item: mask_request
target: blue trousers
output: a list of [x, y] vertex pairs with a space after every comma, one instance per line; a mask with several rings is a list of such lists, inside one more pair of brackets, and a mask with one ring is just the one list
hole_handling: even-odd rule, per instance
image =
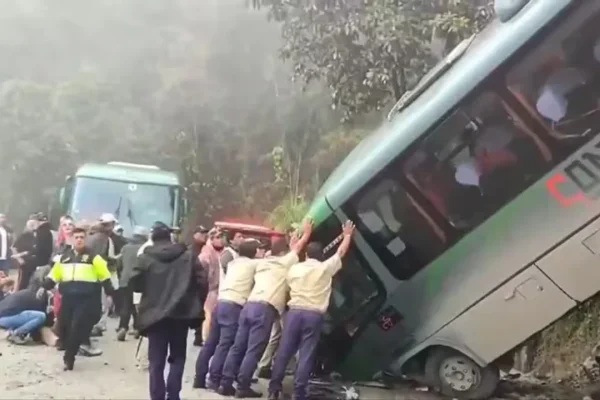
[[307, 397], [307, 387], [310, 376], [314, 366], [315, 356], [316, 349], [319, 341], [324, 319], [322, 314], [318, 312], [299, 309], [290, 309], [284, 320], [282, 336], [279, 348], [276, 354], [272, 371], [272, 376], [269, 386], [269, 392], [281, 392], [286, 368], [291, 358], [298, 352], [299, 356], [295, 377], [294, 391], [296, 400], [305, 400]]
[[221, 380], [221, 385], [227, 387], [232, 385], [237, 374], [238, 390], [250, 389], [253, 375], [264, 352], [269, 341], [270, 336], [273, 324], [279, 316], [278, 311], [269, 303], [249, 302], [244, 307], [240, 317], [238, 330], [233, 344], [226, 359], [223, 371], [223, 376]]
[[[165, 319], [149, 327], [147, 331], [148, 343], [149, 379], [150, 400], [164, 400], [166, 394], [168, 399], [173, 400], [179, 400], [183, 377], [186, 358], [187, 344], [187, 339], [189, 328], [189, 323], [184, 320]], [[166, 363], [168, 357], [170, 365], [167, 381], [165, 382], [164, 372]]]
[[26, 335], [42, 327], [46, 319], [46, 315], [43, 311], [27, 310], [18, 314], [0, 318], [0, 327], [1, 327], [10, 331], [17, 335]]
[[210, 327], [208, 337], [198, 356], [196, 363], [196, 378], [200, 380], [205, 380], [208, 372], [209, 374], [211, 383], [218, 386], [220, 384], [224, 363], [230, 349], [233, 345], [238, 328], [238, 322], [242, 308], [242, 305], [227, 301], [219, 301], [216, 307], [215, 314]]

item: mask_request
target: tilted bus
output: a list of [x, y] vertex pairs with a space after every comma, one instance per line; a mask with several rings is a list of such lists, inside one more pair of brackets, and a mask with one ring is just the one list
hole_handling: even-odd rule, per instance
[[317, 222], [313, 237], [326, 245], [335, 240], [345, 219], [355, 220], [357, 230], [354, 245], [334, 283], [320, 360], [349, 379], [364, 380], [382, 374], [419, 377], [451, 397], [466, 399], [487, 398], [495, 389], [499, 376], [496, 360], [600, 290], [600, 134], [600, 0], [497, 0], [498, 16], [484, 31], [462, 43], [393, 108], [390, 121], [356, 147], [324, 184], [308, 213]]

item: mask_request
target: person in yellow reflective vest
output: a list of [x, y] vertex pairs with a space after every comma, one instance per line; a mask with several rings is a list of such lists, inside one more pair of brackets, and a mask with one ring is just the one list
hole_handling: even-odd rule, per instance
[[43, 288], [38, 291], [39, 296], [43, 295], [43, 290], [49, 290], [59, 283], [59, 291], [62, 297], [62, 303], [58, 324], [60, 328], [59, 336], [62, 341], [65, 351], [63, 359], [65, 370], [73, 370], [75, 358], [81, 344], [89, 337], [91, 331], [101, 312], [100, 293], [103, 286], [106, 294], [112, 296], [114, 289], [110, 281], [111, 275], [106, 262], [102, 257], [91, 252], [85, 245], [87, 233], [83, 228], [74, 228], [73, 233], [73, 246], [61, 254], [54, 264], [44, 282]]

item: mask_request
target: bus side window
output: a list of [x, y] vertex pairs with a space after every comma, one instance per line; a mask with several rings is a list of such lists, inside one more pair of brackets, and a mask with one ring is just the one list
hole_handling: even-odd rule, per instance
[[559, 141], [561, 148], [566, 150], [564, 156], [585, 143], [597, 133], [600, 125], [600, 31], [597, 27], [600, 19], [600, 4], [596, 2], [581, 2], [581, 6], [573, 12], [566, 22], [562, 23], [539, 44], [534, 47], [508, 74], [506, 80], [508, 89], [523, 106], [546, 130], [550, 137]]
[[402, 167], [406, 177], [419, 188], [432, 204], [455, 228], [464, 233], [474, 228], [496, 212], [508, 202], [535, 181], [550, 168], [550, 153], [544, 144], [530, 131], [494, 92], [484, 92], [463, 104], [424, 139]]
[[387, 168], [384, 178], [373, 182], [362, 190], [344, 207], [346, 212], [357, 223], [357, 228], [365, 239], [394, 276], [400, 280], [407, 280], [441, 253], [445, 247], [445, 235], [442, 230], [420, 205], [406, 192], [397, 179], [397, 170], [393, 165]]

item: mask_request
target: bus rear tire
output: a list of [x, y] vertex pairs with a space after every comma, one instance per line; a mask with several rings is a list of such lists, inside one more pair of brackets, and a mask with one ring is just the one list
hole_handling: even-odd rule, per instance
[[463, 400], [476, 400], [487, 399], [492, 396], [499, 382], [499, 372], [498, 368], [491, 364], [485, 367], [480, 366], [468, 357], [461, 353], [452, 349], [441, 347], [436, 347], [429, 352], [425, 366], [425, 379], [444, 395], [453, 398]]

